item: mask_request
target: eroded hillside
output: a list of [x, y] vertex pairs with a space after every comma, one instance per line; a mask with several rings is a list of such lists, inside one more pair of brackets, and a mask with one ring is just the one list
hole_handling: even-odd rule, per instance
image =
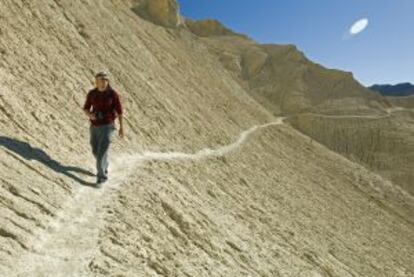
[[194, 21], [188, 20], [186, 23], [191, 31], [198, 36], [208, 47], [211, 52], [218, 56], [219, 60], [248, 91], [253, 97], [274, 114], [287, 113], [297, 113], [308, 111], [343, 113], [349, 112], [360, 113], [366, 112], [372, 109], [385, 107], [389, 104], [376, 94], [355, 81], [351, 73], [327, 69], [310, 61], [294, 45], [261, 45], [244, 36], [232, 32], [217, 22], [210, 20]]
[[[331, 151], [298, 132], [251, 97], [245, 84], [238, 81], [207, 48], [204, 42], [181, 25], [175, 2], [170, 0], [126, 1], [75, 0], [71, 1], [0, 1], [0, 223], [0, 275], [9, 276], [410, 276], [414, 274], [413, 226], [414, 202], [412, 197], [381, 177]], [[112, 76], [112, 85], [119, 91], [126, 110], [126, 140], [116, 140], [111, 156], [110, 180], [101, 191], [90, 186], [94, 178], [93, 162], [88, 143], [88, 123], [80, 109], [94, 72], [101, 69], [108, 69]], [[374, 99], [363, 103], [364, 107], [381, 105]], [[160, 14], [156, 7], [166, 8]]]
[[406, 97], [387, 97], [388, 101], [390, 102], [397, 107], [400, 107], [408, 109], [414, 109], [414, 96], [408, 96]]
[[413, 184], [414, 176], [413, 168], [414, 162], [414, 115], [412, 111], [397, 109], [389, 114], [380, 116], [375, 115], [371, 116], [359, 116], [354, 117], [346, 116], [325, 116], [318, 114], [304, 114], [293, 117], [291, 121], [292, 125], [303, 132], [307, 135], [321, 142], [331, 149], [348, 157], [380, 173], [381, 175], [399, 185], [408, 192], [414, 195], [414, 188]]
[[[359, 84], [353, 77], [351, 73], [325, 68], [307, 59], [294, 45], [260, 45], [246, 37], [228, 31], [225, 33], [215, 30], [226, 29], [217, 27], [217, 21], [213, 24], [211, 20], [191, 21], [187, 23], [189, 29], [205, 43], [211, 53], [215, 54], [232, 75], [250, 94], [254, 98], [275, 115], [281, 114], [293, 116], [291, 121], [296, 128], [307, 135], [349, 158], [361, 163], [401, 186], [410, 193], [414, 193], [414, 139], [414, 118], [410, 108], [410, 99], [398, 99], [384, 98]], [[404, 111], [392, 104], [408, 108]], [[205, 28], [208, 32], [200, 32], [200, 28]]]

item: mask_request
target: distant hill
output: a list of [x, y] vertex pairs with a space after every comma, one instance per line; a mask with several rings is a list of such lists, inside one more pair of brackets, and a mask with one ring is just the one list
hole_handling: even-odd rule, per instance
[[407, 96], [414, 95], [414, 85], [410, 83], [400, 83], [402, 84], [390, 85], [374, 85], [368, 88], [370, 88], [370, 89], [378, 92], [385, 96]]
[[381, 97], [377, 94], [358, 83], [353, 77], [352, 73], [338, 70], [328, 69], [311, 61], [294, 45], [259, 44], [246, 36], [237, 34], [216, 20], [203, 20], [197, 21], [186, 19], [185, 24], [189, 30], [199, 37], [200, 41], [204, 42], [210, 52], [215, 55], [222, 64], [231, 74], [247, 91], [253, 98], [274, 114], [284, 114], [311, 111], [330, 113], [360, 113], [382, 107], [383, 103]]

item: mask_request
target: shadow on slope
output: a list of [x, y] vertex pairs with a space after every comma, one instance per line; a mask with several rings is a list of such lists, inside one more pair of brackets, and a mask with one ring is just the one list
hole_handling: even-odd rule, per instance
[[29, 143], [25, 142], [15, 139], [3, 136], [0, 136], [0, 145], [12, 152], [29, 161], [37, 161], [51, 169], [56, 172], [64, 175], [85, 186], [89, 186], [93, 185], [93, 184], [81, 179], [72, 173], [77, 173], [89, 176], [96, 176], [91, 172], [83, 168], [72, 166], [67, 166], [63, 165], [59, 162], [51, 158], [46, 152], [41, 149], [32, 147]]

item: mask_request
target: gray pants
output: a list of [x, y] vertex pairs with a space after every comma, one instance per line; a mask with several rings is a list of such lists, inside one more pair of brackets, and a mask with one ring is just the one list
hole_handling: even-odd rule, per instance
[[108, 154], [111, 141], [112, 143], [114, 131], [116, 130], [114, 124], [107, 124], [109, 125], [96, 126], [90, 125], [90, 143], [92, 148], [92, 152], [96, 160], [97, 175], [98, 179], [107, 179], [108, 159]]

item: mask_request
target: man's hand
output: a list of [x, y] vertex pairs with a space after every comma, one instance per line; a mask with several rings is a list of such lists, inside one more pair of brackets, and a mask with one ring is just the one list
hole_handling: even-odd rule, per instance
[[87, 114], [90, 120], [96, 120], [96, 115], [94, 113], [90, 112], [87, 113], [89, 114]]
[[123, 115], [121, 114], [119, 114], [118, 118], [120, 126], [119, 131], [119, 136], [122, 140], [124, 138], [123, 119]]
[[124, 137], [124, 131], [122, 126], [119, 130], [119, 136], [122, 140]]
[[84, 109], [85, 114], [87, 115], [90, 120], [96, 120], [96, 115], [88, 110], [86, 109]]

